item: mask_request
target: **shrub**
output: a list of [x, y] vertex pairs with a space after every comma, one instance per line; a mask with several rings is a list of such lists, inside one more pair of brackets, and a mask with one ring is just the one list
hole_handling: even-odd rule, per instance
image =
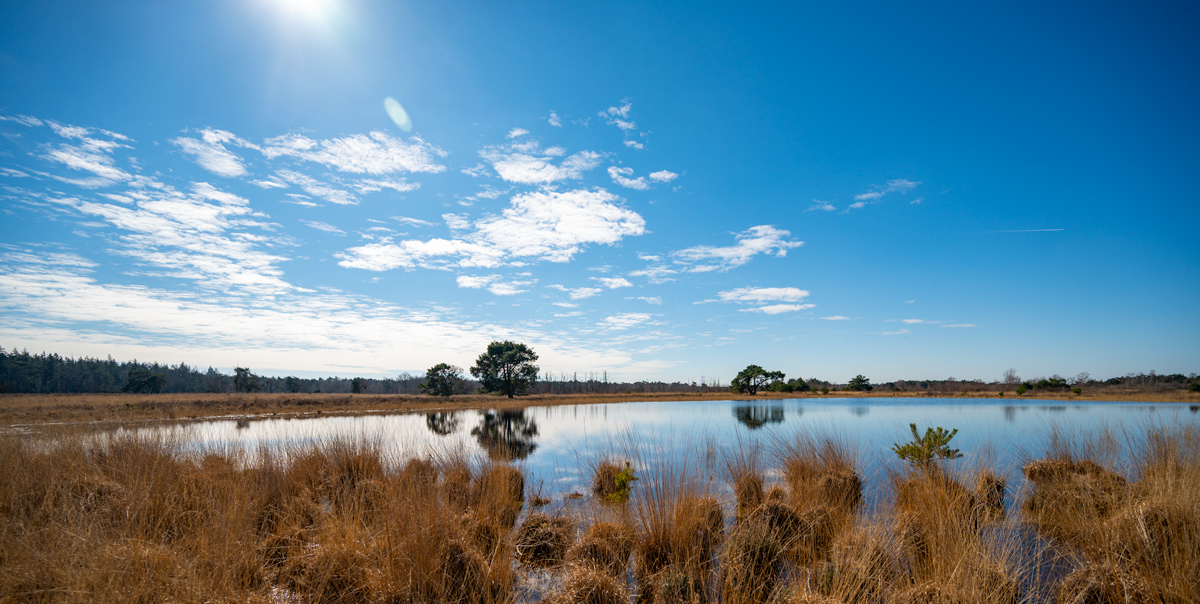
[[1074, 394], [1078, 395], [1081, 394], [1082, 391], [1080, 387], [1075, 387], [1071, 390]]
[[597, 495], [612, 503], [622, 503], [628, 501], [631, 493], [632, 482], [638, 480], [631, 466], [630, 462], [626, 461], [623, 469], [610, 462], [600, 462], [594, 477], [593, 492]]
[[1025, 384], [1020, 384], [1016, 390], [1016, 394], [1021, 395], [1023, 395], [1028, 389], [1027, 385]]
[[949, 448], [948, 444], [957, 433], [957, 429], [947, 432], [941, 427], [927, 429], [924, 436], [919, 435], [915, 423], [911, 423], [910, 428], [914, 437], [911, 442], [903, 444], [894, 444], [893, 450], [900, 459], [908, 462], [928, 472], [932, 469], [933, 462], [937, 460], [952, 460], [962, 457], [958, 450]]
[[1190, 392], [1200, 392], [1200, 382], [1194, 382], [1189, 385], [1188, 390]]

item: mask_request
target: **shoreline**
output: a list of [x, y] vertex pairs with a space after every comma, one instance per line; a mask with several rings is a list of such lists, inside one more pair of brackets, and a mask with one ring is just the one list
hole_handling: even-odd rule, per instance
[[247, 418], [293, 418], [323, 415], [341, 416], [418, 413], [636, 402], [712, 401], [717, 400], [750, 401], [895, 398], [900, 399], [981, 399], [1011, 401], [1015, 404], [1107, 402], [1184, 404], [1200, 405], [1200, 394], [1183, 391], [1121, 391], [1075, 394], [1068, 392], [1018, 395], [1007, 391], [1000, 397], [996, 391], [962, 393], [837, 391], [828, 393], [762, 393], [751, 396], [724, 392], [694, 393], [680, 392], [602, 394], [536, 394], [510, 399], [488, 395], [461, 395], [445, 398], [426, 395], [252, 393], [104, 394], [0, 394], [0, 426], [13, 429], [41, 426], [91, 424], [119, 424], [166, 421], [196, 421]]

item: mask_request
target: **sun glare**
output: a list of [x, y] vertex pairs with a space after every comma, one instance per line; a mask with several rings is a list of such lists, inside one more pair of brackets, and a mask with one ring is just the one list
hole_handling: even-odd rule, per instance
[[279, 6], [285, 13], [291, 16], [303, 19], [310, 22], [321, 22], [327, 19], [331, 10], [334, 6], [334, 0], [274, 0], [275, 4]]

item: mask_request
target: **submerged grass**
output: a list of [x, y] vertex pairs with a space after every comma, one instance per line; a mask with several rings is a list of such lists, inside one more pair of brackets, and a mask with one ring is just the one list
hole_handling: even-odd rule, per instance
[[[559, 603], [641, 603], [820, 604], [869, 602], [1014, 604], [1047, 594], [1060, 603], [1200, 601], [1200, 430], [1169, 427], [1127, 437], [1057, 438], [1046, 456], [1023, 465], [1027, 485], [1014, 490], [994, 467], [981, 466], [958, 474], [941, 468], [894, 470], [887, 478], [889, 496], [865, 510], [858, 456], [839, 441], [800, 435], [765, 453], [745, 445], [725, 455], [725, 475], [714, 480], [712, 467], [655, 463], [633, 443], [623, 457], [639, 476], [626, 502], [612, 502], [603, 492], [582, 501], [561, 498], [533, 512], [521, 467], [454, 453], [391, 464], [387, 450], [372, 440], [326, 442], [257, 452], [200, 451], [187, 443], [136, 438], [0, 439], [0, 602], [437, 602], [501, 604], [531, 600]], [[1060, 575], [1042, 574], [1020, 527], [1031, 527], [1046, 552], [1069, 566]], [[533, 577], [551, 577], [542, 589], [523, 588]]]

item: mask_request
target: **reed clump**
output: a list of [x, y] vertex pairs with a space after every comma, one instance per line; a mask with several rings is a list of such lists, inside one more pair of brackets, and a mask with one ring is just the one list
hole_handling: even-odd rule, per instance
[[583, 535], [568, 551], [566, 557], [568, 563], [573, 565], [590, 566], [613, 577], [624, 576], [634, 544], [634, 533], [625, 525], [612, 522], [599, 521], [592, 524]]
[[574, 540], [575, 524], [565, 517], [535, 513], [529, 515], [517, 531], [515, 538], [515, 547], [517, 559], [527, 566], [545, 568], [559, 566], [564, 562], [567, 551]]

